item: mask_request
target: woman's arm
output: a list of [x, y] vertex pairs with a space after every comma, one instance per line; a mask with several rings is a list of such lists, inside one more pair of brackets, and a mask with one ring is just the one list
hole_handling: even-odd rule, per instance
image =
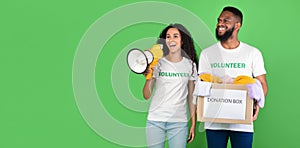
[[152, 94], [153, 87], [155, 82], [155, 79], [153, 78], [151, 78], [147, 80], [146, 81], [144, 85], [143, 92], [144, 99], [146, 99], [146, 100], [150, 98]]
[[188, 102], [189, 108], [191, 119], [191, 125], [189, 133], [188, 143], [192, 142], [194, 139], [195, 135], [196, 119], [196, 106], [193, 102], [193, 96], [194, 86], [195, 88], [194, 82], [193, 80], [189, 80], [188, 85]]

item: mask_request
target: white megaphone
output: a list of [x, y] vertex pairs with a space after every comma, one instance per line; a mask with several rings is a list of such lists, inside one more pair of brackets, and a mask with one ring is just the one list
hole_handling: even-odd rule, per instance
[[151, 78], [153, 73], [151, 69], [153, 66], [157, 65], [158, 61], [163, 55], [163, 50], [162, 52], [163, 45], [161, 44], [154, 44], [152, 48], [149, 50], [143, 51], [139, 49], [135, 48], [132, 49], [128, 52], [127, 57], [127, 63], [130, 69], [134, 72], [138, 74], [141, 74], [144, 73], [147, 69], [149, 65], [151, 68], [149, 68], [149, 72], [146, 76], [146, 79], [150, 79]]

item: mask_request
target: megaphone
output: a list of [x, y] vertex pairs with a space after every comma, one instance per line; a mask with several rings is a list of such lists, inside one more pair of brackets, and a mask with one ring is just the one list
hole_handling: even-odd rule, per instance
[[152, 77], [152, 73], [153, 73], [151, 68], [158, 64], [158, 60], [163, 56], [163, 49], [162, 51], [163, 45], [161, 44], [154, 44], [152, 48], [149, 50], [143, 51], [137, 48], [134, 48], [129, 51], [127, 55], [127, 63], [128, 65], [131, 70], [132, 71], [138, 74], [142, 74], [143, 73], [147, 70], [148, 66], [150, 66], [149, 70], [150, 70], [148, 74], [146, 75], [146, 79], [150, 79]]

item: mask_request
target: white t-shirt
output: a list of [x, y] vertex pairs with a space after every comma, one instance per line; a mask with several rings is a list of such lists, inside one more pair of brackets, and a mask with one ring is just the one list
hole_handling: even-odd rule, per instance
[[179, 62], [175, 63], [169, 61], [164, 57], [159, 60], [158, 65], [154, 68], [154, 72], [153, 76], [156, 80], [156, 86], [155, 84], [156, 89], [151, 102], [148, 115], [148, 120], [170, 122], [188, 122], [187, 115], [187, 107], [186, 105], [188, 93], [188, 81], [197, 79], [197, 73], [195, 64], [193, 64], [191, 60], [184, 58]]
[[[257, 49], [242, 42], [240, 44], [237, 48], [233, 49], [227, 49], [223, 48], [220, 42], [219, 42], [203, 50], [200, 55], [199, 62], [199, 66], [198, 73], [200, 74], [205, 73], [209, 73], [213, 75], [217, 76], [221, 78], [228, 76], [234, 78], [240, 75], [244, 75], [254, 77], [261, 75], [266, 74], [266, 71], [264, 67], [264, 63], [263, 58], [261, 52]], [[241, 124], [235, 124], [215, 123], [205, 122], [205, 129], [220, 129], [237, 131], [254, 132], [253, 125]]]

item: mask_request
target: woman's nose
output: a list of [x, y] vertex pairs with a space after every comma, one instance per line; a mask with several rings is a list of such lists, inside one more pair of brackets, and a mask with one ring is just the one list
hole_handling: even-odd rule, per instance
[[169, 40], [169, 42], [174, 41], [175, 41], [175, 38], [174, 37], [170, 37]]

